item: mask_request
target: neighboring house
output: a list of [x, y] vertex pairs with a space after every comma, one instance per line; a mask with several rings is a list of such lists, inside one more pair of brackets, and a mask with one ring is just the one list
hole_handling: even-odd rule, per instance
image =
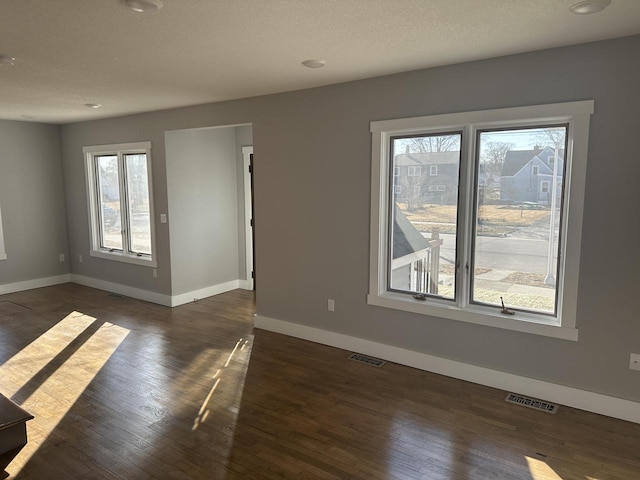
[[[524, 202], [535, 202], [545, 205], [550, 204], [554, 172], [555, 150], [551, 146], [529, 150], [511, 150], [506, 154], [501, 174], [500, 187], [500, 201], [513, 203]], [[561, 186], [564, 166], [564, 150], [558, 150], [558, 156], [559, 162], [557, 170], [557, 176], [558, 186]], [[562, 190], [558, 189], [558, 196]]]
[[[392, 244], [393, 256], [391, 266], [391, 288], [398, 290], [428, 293], [437, 293], [439, 253], [432, 256], [432, 243], [423, 236], [406, 217], [397, 204], [394, 208], [394, 220]], [[439, 252], [439, 248], [434, 251]], [[437, 242], [433, 243], [438, 246]]]
[[394, 189], [395, 201], [409, 204], [409, 208], [419, 207], [425, 204], [455, 204], [457, 200], [457, 193], [460, 151], [446, 151], [444, 152], [420, 153], [407, 153], [396, 155], [394, 161]]

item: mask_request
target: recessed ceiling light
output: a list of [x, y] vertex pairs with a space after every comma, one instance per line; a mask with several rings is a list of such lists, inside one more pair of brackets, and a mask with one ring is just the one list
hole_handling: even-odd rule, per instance
[[85, 103], [84, 105], [89, 108], [96, 109], [101, 108], [102, 106], [101, 104], [93, 103]]
[[160, 0], [121, 0], [122, 5], [123, 4], [132, 10], [139, 13], [151, 13], [155, 12], [164, 6]]
[[569, 9], [572, 13], [580, 15], [586, 15], [596, 13], [602, 11], [607, 7], [613, 2], [610, 0], [585, 0], [578, 2], [569, 7]]
[[306, 67], [315, 69], [316, 68], [321, 68], [325, 66], [327, 61], [323, 60], [315, 59], [309, 59], [311, 60], [306, 60], [300, 63]]
[[7, 66], [14, 66], [15, 64], [15, 58], [11, 56], [5, 55], [1, 55], [0, 53], [0, 65]]

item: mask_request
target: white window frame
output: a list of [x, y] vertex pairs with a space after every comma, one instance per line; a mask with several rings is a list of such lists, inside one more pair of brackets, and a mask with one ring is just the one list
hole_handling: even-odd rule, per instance
[[397, 194], [401, 194], [402, 188], [401, 190], [401, 185], [394, 185], [394, 193]]
[[[577, 341], [576, 319], [582, 224], [590, 115], [594, 109], [594, 101], [586, 101], [510, 108], [419, 117], [371, 122], [372, 150], [371, 224], [370, 239], [370, 281], [367, 302], [372, 305], [499, 328]], [[390, 143], [393, 136], [459, 131], [463, 132], [460, 172], [460, 191], [459, 206], [461, 218], [460, 227], [465, 230], [458, 235], [462, 242], [459, 246], [461, 265], [471, 258], [473, 209], [474, 205], [472, 181], [474, 177], [476, 132], [486, 128], [527, 127], [560, 123], [568, 125], [567, 149], [565, 162], [564, 219], [560, 235], [561, 241], [559, 275], [564, 281], [559, 286], [557, 316], [542, 315], [518, 310], [514, 315], [501, 314], [498, 308], [470, 303], [469, 282], [465, 272], [459, 271], [456, 289], [458, 300], [454, 302], [430, 297], [425, 301], [415, 300], [411, 294], [388, 290], [388, 256]]]
[[[132, 143], [82, 147], [85, 158], [85, 166], [89, 219], [90, 245], [90, 256], [129, 263], [153, 268], [157, 268], [155, 232], [155, 213], [153, 201], [151, 142], [138, 142]], [[101, 207], [98, 197], [97, 183], [94, 157], [104, 155], [113, 155], [118, 157], [119, 169], [123, 162], [123, 155], [128, 154], [141, 154], [146, 153], [149, 196], [151, 242], [151, 255], [133, 253], [129, 251], [129, 235], [124, 233], [123, 238], [124, 243], [122, 251], [114, 251], [108, 248], [101, 247], [100, 234], [100, 218], [98, 212]], [[128, 209], [121, 208], [121, 224], [123, 229], [129, 228], [127, 219]], [[122, 172], [119, 172], [121, 197], [122, 203], [122, 193], [126, 188], [122, 179]]]
[[421, 176], [421, 166], [409, 166], [408, 169], [408, 176], [414, 177], [417, 176]]
[[6, 260], [7, 256], [5, 248], [4, 238], [3, 231], [2, 219], [1, 208], [0, 209], [0, 260]]
[[539, 173], [539, 166], [537, 165], [533, 165], [532, 168], [532, 175], [538, 175]]
[[432, 176], [437, 176], [438, 174], [438, 166], [436, 165], [430, 165], [429, 175]]

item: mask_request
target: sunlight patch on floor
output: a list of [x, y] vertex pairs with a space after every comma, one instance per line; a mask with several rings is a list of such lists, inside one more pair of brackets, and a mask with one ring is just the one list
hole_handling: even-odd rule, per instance
[[529, 457], [525, 457], [528, 464], [530, 473], [533, 480], [564, 480], [556, 472], [543, 461], [541, 460]]
[[9, 397], [15, 394], [30, 378], [41, 370], [54, 358], [59, 354], [77, 337], [93, 323], [96, 319], [78, 312], [74, 311], [48, 330], [2, 365], [0, 365], [0, 388], [5, 396]]
[[229, 366], [239, 348], [241, 352], [246, 349], [249, 341], [242, 338], [240, 338], [236, 343], [234, 347], [229, 354], [225, 363], [221, 369], [217, 369], [215, 373], [211, 377], [214, 381], [197, 414], [192, 426], [192, 431], [195, 431], [202, 424], [206, 421], [210, 414], [209, 404], [213, 396], [221, 381], [222, 372]]
[[[14, 477], [50, 435], [129, 333], [127, 329], [108, 323], [99, 324], [97, 319], [78, 312], [73, 312], [39, 337], [0, 367], [0, 386], [7, 396], [20, 397], [22, 392], [25, 398], [19, 401], [20, 405], [36, 418], [28, 423], [28, 443], [8, 467], [7, 472]], [[87, 338], [80, 343], [76, 341], [86, 331]], [[88, 327], [92, 327], [96, 330], [92, 334]], [[33, 384], [34, 380], [38, 380], [39, 384]]]

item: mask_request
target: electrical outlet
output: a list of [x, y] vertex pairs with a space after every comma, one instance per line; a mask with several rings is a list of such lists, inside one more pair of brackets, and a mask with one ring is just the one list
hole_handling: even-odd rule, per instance
[[164, 214], [160, 214], [160, 222], [163, 223], [167, 223], [167, 214], [162, 213]]
[[65, 260], [65, 256], [62, 252], [60, 255], [59, 253], [59, 260], [60, 262], [64, 262]]
[[335, 303], [333, 299], [328, 299], [327, 308], [328, 306], [328, 311], [329, 311], [333, 312], [335, 309]]
[[630, 363], [629, 368], [633, 370], [639, 370], [640, 372], [640, 354], [636, 354], [632, 353], [630, 355]]

